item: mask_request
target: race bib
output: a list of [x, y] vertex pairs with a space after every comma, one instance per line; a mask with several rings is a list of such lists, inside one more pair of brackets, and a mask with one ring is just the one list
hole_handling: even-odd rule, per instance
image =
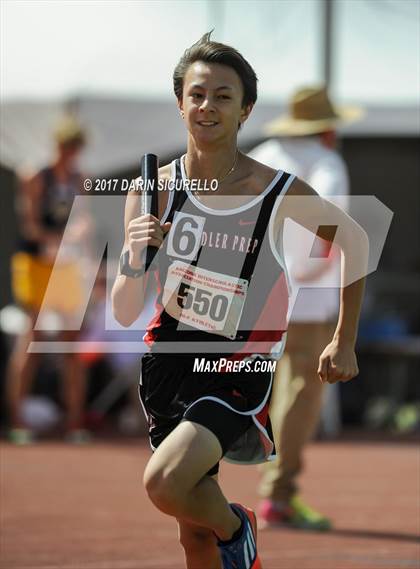
[[190, 265], [181, 261], [174, 261], [169, 268], [163, 294], [163, 302], [166, 312], [180, 322], [197, 329], [234, 339], [237, 333], [248, 289], [248, 281]]

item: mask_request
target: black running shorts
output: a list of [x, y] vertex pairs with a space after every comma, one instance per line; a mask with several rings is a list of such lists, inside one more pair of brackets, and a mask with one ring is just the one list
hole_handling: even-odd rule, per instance
[[[160, 354], [148, 353], [142, 357], [142, 371], [139, 394], [148, 421], [150, 442], [153, 449], [156, 449], [159, 445], [182, 420], [188, 420], [199, 424], [210, 430], [219, 440], [224, 455], [240, 436], [246, 432], [252, 423], [251, 414], [244, 415], [231, 410], [228, 405], [241, 412], [245, 412], [254, 405], [241, 391], [241, 374], [235, 373], [194, 372], [194, 355]], [[218, 463], [207, 474], [212, 475], [218, 473]], [[214, 360], [220, 357], [213, 354], [204, 356], [209, 360]], [[218, 400], [207, 399], [197, 402], [200, 398], [209, 396]]]

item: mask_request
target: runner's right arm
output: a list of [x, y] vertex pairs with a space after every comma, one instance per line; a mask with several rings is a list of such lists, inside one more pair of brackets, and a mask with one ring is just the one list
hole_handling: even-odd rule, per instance
[[[170, 229], [170, 223], [160, 224], [159, 219], [150, 214], [142, 215], [140, 210], [141, 196], [140, 191], [128, 192], [125, 210], [125, 236], [123, 252], [129, 250], [129, 265], [134, 271], [143, 267], [142, 252], [149, 245], [160, 247], [163, 241], [164, 234]], [[113, 315], [121, 325], [128, 327], [138, 318], [143, 308], [144, 301], [145, 275], [136, 278], [127, 276], [119, 273], [114, 284], [111, 295]]]

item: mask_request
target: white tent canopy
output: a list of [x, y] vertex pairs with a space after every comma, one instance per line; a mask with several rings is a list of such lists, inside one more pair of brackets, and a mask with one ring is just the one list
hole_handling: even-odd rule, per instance
[[[186, 132], [174, 101], [157, 101], [117, 98], [83, 97], [72, 101], [71, 106], [88, 129], [89, 142], [82, 160], [82, 168], [91, 175], [106, 176], [136, 168], [142, 155], [147, 152], [153, 152], [161, 156], [168, 156], [184, 151], [186, 143]], [[48, 102], [19, 101], [1, 104], [0, 159], [2, 165], [14, 170], [18, 170], [27, 166], [36, 168], [47, 163], [53, 152], [51, 133], [56, 121], [66, 106], [62, 101]], [[366, 116], [360, 121], [342, 129], [343, 136], [419, 136], [419, 114], [415, 107], [375, 107], [366, 109]], [[264, 124], [285, 111], [285, 105], [264, 104], [259, 101], [239, 136], [240, 145], [248, 146], [263, 138], [262, 129]]]

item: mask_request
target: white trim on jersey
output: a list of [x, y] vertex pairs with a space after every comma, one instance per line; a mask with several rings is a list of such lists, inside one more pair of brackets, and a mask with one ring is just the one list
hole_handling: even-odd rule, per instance
[[[208, 213], [222, 216], [242, 212], [252, 207], [260, 201], [267, 195], [285, 173], [281, 170], [279, 170], [273, 179], [265, 189], [264, 191], [249, 202], [236, 208], [226, 209], [214, 209], [204, 205], [197, 199], [186, 185], [186, 191], [189, 198], [198, 208]], [[184, 183], [187, 178], [184, 165], [184, 159], [186, 155], [184, 154], [180, 160], [181, 173]]]
[[[174, 195], [174, 191], [176, 190], [169, 190], [169, 195], [167, 204], [164, 212], [161, 219], [161, 222], [164, 223], [170, 212], [173, 203]], [[176, 160], [173, 160], [171, 164], [171, 180], [174, 184], [176, 180]]]
[[272, 213], [270, 217], [268, 230], [270, 247], [274, 257], [283, 270], [285, 275], [289, 296], [291, 296], [292, 289], [289, 275], [287, 269], [287, 267], [284, 256], [283, 243], [283, 235], [284, 223], [280, 228], [279, 240], [280, 252], [277, 248], [274, 235], [274, 221], [283, 198], [293, 181], [297, 177], [291, 174], [278, 196], [274, 205]]

